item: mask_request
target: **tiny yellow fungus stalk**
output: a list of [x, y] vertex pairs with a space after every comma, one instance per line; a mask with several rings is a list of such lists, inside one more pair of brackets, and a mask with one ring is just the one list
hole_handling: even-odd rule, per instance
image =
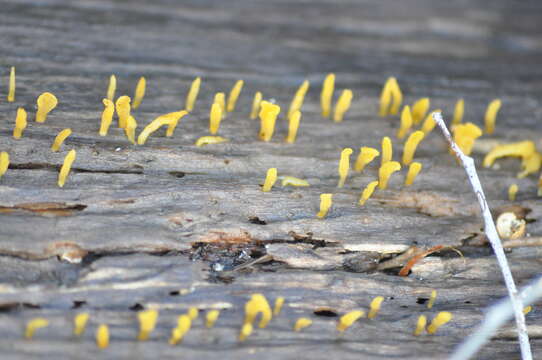
[[170, 125], [173, 121], [174, 120], [168, 117], [159, 116], [146, 126], [143, 130], [139, 135], [137, 141], [138, 145], [144, 145], [147, 139], [152, 133], [156, 131], [161, 127], [165, 125]]
[[220, 104], [215, 102], [212, 105], [210, 113], [210, 122], [209, 129], [210, 133], [214, 135], [218, 132], [222, 118], [222, 108]]
[[344, 89], [339, 98], [335, 107], [333, 118], [334, 122], [342, 122], [344, 115], [348, 110], [350, 108], [353, 95], [352, 91], [349, 89]]
[[292, 100], [287, 115], [289, 119], [295, 111], [301, 111], [305, 96], [308, 90], [310, 85], [308, 80], [305, 80], [300, 86], [296, 92], [293, 99]]
[[206, 314], [206, 318], [205, 323], [207, 328], [212, 328], [216, 322], [220, 314], [220, 311], [215, 309], [216, 310], [209, 310]]
[[426, 116], [430, 106], [430, 99], [428, 98], [421, 98], [415, 102], [412, 106], [411, 112], [412, 116], [413, 124], [416, 125], [420, 123]]
[[261, 314], [261, 318], [259, 324], [259, 328], [265, 328], [269, 322], [272, 318], [272, 312], [271, 308], [264, 295], [258, 293], [252, 295], [250, 300], [245, 304], [245, 315], [244, 324], [252, 324], [256, 318], [257, 314]]
[[0, 178], [7, 172], [9, 165], [10, 160], [9, 159], [9, 154], [6, 152], [0, 152]]
[[135, 133], [135, 131], [137, 127], [137, 123], [135, 119], [132, 115], [130, 115], [126, 123], [126, 127], [124, 128], [125, 132], [126, 135], [129, 141], [134, 145], [136, 144]]
[[51, 147], [51, 151], [54, 152], [58, 152], [60, 149], [66, 138], [70, 136], [72, 134], [72, 130], [68, 128], [64, 129], [58, 133], [58, 134], [55, 138], [53, 143]]
[[362, 192], [359, 202], [359, 206], [363, 206], [366, 202], [372, 195], [375, 189], [378, 184], [378, 181], [373, 181], [369, 183]]
[[397, 133], [397, 138], [399, 139], [403, 139], [409, 131], [412, 126], [413, 122], [413, 119], [411, 113], [410, 108], [408, 105], [403, 107], [403, 109], [401, 113], [401, 118], [400, 127]]
[[145, 95], [146, 87], [146, 81], [145, 77], [142, 76], [137, 83], [133, 99], [134, 99], [132, 105], [133, 109], [137, 109], [140, 105]]
[[509, 186], [508, 191], [508, 197], [509, 201], [514, 201], [516, 200], [516, 196], [519, 189], [517, 184], [513, 184]]
[[464, 114], [464, 99], [459, 99], [456, 103], [454, 109], [453, 117], [452, 121], [452, 125], [459, 125], [462, 121]]
[[243, 342], [244, 341], [250, 336], [253, 330], [253, 325], [250, 323], [244, 323], [240, 331], [239, 336], [239, 341]]
[[383, 136], [381, 148], [382, 146], [381, 157], [381, 165], [382, 165], [392, 160], [392, 156], [393, 152], [391, 139], [388, 136], [384, 137]]
[[422, 131], [416, 131], [410, 135], [405, 143], [403, 152], [402, 163], [404, 166], [409, 165], [413, 161], [414, 155], [418, 145], [423, 139], [426, 134]]
[[430, 334], [435, 334], [439, 327], [441, 327], [452, 319], [452, 314], [449, 312], [439, 312], [431, 322], [427, 328], [427, 332]]
[[393, 173], [400, 170], [401, 166], [399, 162], [393, 161], [389, 161], [381, 166], [379, 170], [379, 189], [383, 190], [387, 188], [387, 186], [389, 179]]
[[405, 182], [404, 185], [408, 187], [412, 185], [415, 179], [421, 170], [422, 168], [422, 164], [418, 162], [412, 162], [409, 166], [407, 174], [405, 178]]
[[108, 325], [104, 324], [100, 324], [98, 328], [97, 329], [95, 339], [96, 337], [96, 343], [99, 349], [104, 349], [108, 347], [109, 345], [109, 330]]
[[150, 334], [155, 328], [159, 313], [156, 309], [148, 309], [150, 310], [140, 311], [137, 315], [139, 323], [139, 331], [137, 339], [140, 341], [148, 340]]
[[49, 325], [49, 321], [47, 319], [43, 318], [35, 318], [31, 320], [26, 324], [26, 327], [24, 337], [27, 339], [32, 339], [33, 336], [36, 330], [46, 327]]
[[425, 119], [422, 125], [421, 130], [426, 135], [430, 133], [435, 127], [436, 123], [433, 117], [433, 114], [437, 112], [441, 113], [442, 112], [441, 108], [436, 110], [432, 111]]
[[281, 184], [284, 188], [284, 186], [305, 187], [310, 186], [310, 183], [306, 180], [298, 178], [291, 176], [282, 176], [278, 178], [281, 180]]
[[391, 80], [390, 88], [392, 95], [393, 102], [389, 110], [389, 114], [392, 115], [397, 115], [401, 106], [403, 97], [402, 92], [396, 79], [396, 78], [392, 77]]
[[268, 142], [270, 141], [273, 135], [277, 116], [280, 112], [280, 106], [271, 103], [266, 101], [261, 101], [261, 109], [259, 115], [261, 122], [261, 127], [259, 135], [261, 140]]
[[486, 110], [484, 119], [485, 127], [485, 132], [488, 134], [493, 134], [495, 126], [496, 118], [499, 110], [501, 106], [501, 100], [499, 99], [495, 99], [489, 103]]
[[311, 324], [312, 326], [312, 320], [308, 318], [302, 317], [300, 318], [298, 318], [294, 325], [294, 331], [297, 332], [301, 331], [301, 330], [310, 326]]
[[368, 318], [371, 319], [375, 318], [381, 307], [382, 302], [384, 301], [384, 297], [382, 296], [376, 296], [371, 302], [370, 306], [370, 310], [368, 314]]
[[427, 304], [427, 308], [430, 309], [432, 308], [435, 302], [437, 296], [437, 292], [436, 290], [432, 290], [429, 300]]
[[492, 166], [496, 159], [503, 157], [520, 157], [522, 160], [522, 172], [518, 173], [518, 178], [522, 178], [532, 173], [536, 173], [540, 169], [542, 162], [542, 155], [537, 152], [534, 142], [530, 141], [523, 141], [514, 143], [499, 145], [495, 146], [489, 153], [487, 153], [483, 161], [483, 166], [488, 167]]
[[115, 103], [116, 111], [119, 121], [118, 127], [124, 129], [126, 128], [126, 125], [131, 112], [131, 100], [129, 96], [124, 95], [118, 98]]
[[285, 140], [288, 143], [294, 143], [296, 139], [297, 133], [299, 127], [301, 116], [301, 112], [297, 109], [289, 118], [289, 125], [288, 134]]
[[523, 310], [524, 315], [527, 315], [531, 310], [532, 312], [532, 306], [528, 305], [530, 306], [525, 307]]
[[177, 325], [172, 331], [169, 341], [168, 341], [170, 345], [175, 345], [181, 342], [188, 331], [190, 330], [192, 322], [191, 318], [187, 315], [179, 315]]
[[17, 110], [15, 125], [13, 132], [13, 137], [16, 139], [20, 139], [22, 136], [24, 130], [26, 129], [27, 125], [27, 113], [24, 108], [20, 107]]
[[278, 316], [280, 313], [285, 300], [284, 297], [278, 297], [275, 301], [273, 312], [273, 316]]
[[14, 102], [15, 100], [16, 81], [15, 74], [15, 68], [13, 65], [10, 70], [9, 85], [9, 87], [7, 99], [8, 102]]
[[529, 175], [530, 174], [538, 173], [542, 164], [542, 156], [540, 153], [536, 152], [530, 156], [522, 159], [522, 171], [516, 175], [519, 178], [523, 178]]
[[333, 194], [329, 193], [325, 193], [320, 195], [320, 209], [316, 216], [321, 219], [325, 217], [327, 214], [329, 210], [332, 205], [332, 198]]
[[325, 119], [330, 116], [331, 109], [331, 105], [333, 96], [335, 81], [335, 74], [331, 73], [326, 76], [326, 77], [323, 83], [321, 94], [321, 102], [322, 115]]
[[38, 97], [37, 102], [36, 122], [41, 123], [45, 123], [48, 113], [52, 111], [57, 105], [58, 101], [54, 94], [48, 92], [44, 92]]
[[473, 146], [476, 139], [482, 135], [482, 131], [479, 127], [472, 123], [468, 122], [466, 123], [462, 123], [453, 127], [452, 131], [453, 133], [453, 141], [455, 142], [465, 155], [469, 155], [472, 151]]
[[225, 95], [223, 92], [219, 92], [215, 94], [214, 98], [213, 103], [219, 104], [221, 108], [222, 112], [222, 114], [225, 114], [226, 112], [226, 104]]
[[340, 317], [339, 321], [337, 325], [337, 330], [341, 332], [343, 332], [351, 326], [359, 319], [365, 315], [365, 312], [361, 310], [356, 310], [348, 313]]
[[238, 80], [232, 88], [229, 94], [227, 102], [227, 112], [231, 112], [235, 110], [235, 107], [240, 94], [242, 90], [244, 84], [244, 80]]
[[90, 317], [88, 313], [78, 313], [74, 318], [74, 327], [73, 334], [76, 336], [80, 336], [84, 333], [86, 326], [87, 323]]
[[216, 144], [223, 143], [228, 141], [228, 139], [218, 136], [203, 136], [199, 138], [198, 138], [195, 144], [198, 147], [205, 146], [203, 145]]
[[427, 323], [427, 319], [425, 315], [420, 315], [418, 318], [416, 327], [414, 333], [413, 331], [413, 335], [418, 336], [422, 334], [425, 329]]
[[263, 192], [269, 192], [275, 183], [277, 179], [277, 169], [275, 168], [269, 168], [267, 171], [265, 181], [263, 186], [262, 189]]
[[350, 157], [353, 152], [354, 151], [350, 148], [346, 148], [342, 150], [340, 159], [339, 164], [338, 171], [340, 179], [339, 178], [338, 188], [342, 188], [343, 187], [350, 169]]
[[59, 187], [63, 187], [70, 172], [72, 164], [75, 161], [76, 157], [76, 151], [72, 149], [68, 153], [65, 158], [60, 170], [58, 180], [58, 185]]
[[184, 110], [174, 112], [162, 115], [162, 117], [169, 119], [168, 127], [166, 131], [166, 137], [170, 137], [174, 135], [173, 134], [179, 122], [182, 118], [188, 114], [188, 111]]
[[106, 136], [111, 125], [113, 118], [113, 117], [115, 110], [115, 106], [113, 102], [111, 100], [104, 98], [102, 101], [105, 107], [102, 113], [101, 119], [101, 123], [99, 133], [100, 136]]
[[379, 116], [384, 117], [388, 115], [392, 99], [392, 91], [391, 87], [392, 87], [391, 83], [393, 78], [388, 78], [386, 82], [383, 87], [380, 97], [380, 101]]
[[254, 96], [252, 104], [252, 107], [250, 115], [250, 119], [254, 120], [255, 119], [258, 117], [258, 114], [260, 110], [260, 106], [262, 101], [262, 93], [258, 91], [257, 91]]
[[199, 312], [199, 311], [197, 307], [190, 307], [187, 312], [187, 314], [190, 318], [192, 322], [193, 321], [198, 318]]
[[117, 81], [115, 75], [111, 75], [109, 81], [106, 98], [111, 101], [113, 101], [115, 97], [116, 89], [117, 85]]
[[380, 155], [379, 151], [373, 148], [369, 147], [361, 147], [360, 150], [360, 154], [359, 154], [355, 163], [354, 170], [358, 172], [362, 172], [365, 167], [368, 164], [376, 158], [376, 157]]
[[186, 97], [185, 103], [185, 107], [186, 111], [190, 112], [194, 109], [198, 94], [200, 89], [201, 83], [201, 77], [196, 77], [191, 84], [189, 91]]

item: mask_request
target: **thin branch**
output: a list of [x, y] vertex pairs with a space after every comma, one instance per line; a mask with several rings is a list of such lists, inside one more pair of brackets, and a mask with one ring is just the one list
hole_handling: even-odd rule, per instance
[[[490, 242], [498, 261], [514, 310], [519, 341], [523, 360], [532, 360], [532, 355], [523, 310], [522, 300], [518, 295], [517, 289], [509, 266], [504, 251], [501, 241], [498, 234], [487, 202], [480, 182], [476, 170], [473, 158], [466, 156], [452, 139], [451, 135], [446, 126], [440, 112], [434, 112], [433, 117], [443, 133], [452, 150], [459, 159], [466, 172], [472, 187], [478, 199], [484, 221], [484, 227], [485, 233]], [[457, 357], [454, 359], [468, 359], [468, 357]]]

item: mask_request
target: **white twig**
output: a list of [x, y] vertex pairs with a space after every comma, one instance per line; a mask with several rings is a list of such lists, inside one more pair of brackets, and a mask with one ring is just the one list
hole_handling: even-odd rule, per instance
[[[523, 310], [522, 300], [518, 295], [517, 289], [503, 249], [503, 247], [495, 226], [491, 213], [475, 168], [474, 160], [470, 157], [465, 155], [452, 139], [451, 135], [446, 126], [440, 112], [434, 112], [433, 117], [443, 133], [452, 150], [457, 156], [461, 162], [466, 172], [472, 187], [478, 199], [484, 221], [484, 227], [485, 233], [490, 242], [498, 261], [514, 310], [519, 341], [523, 360], [532, 360], [532, 356]], [[455, 359], [468, 359], [468, 357], [458, 357]]]

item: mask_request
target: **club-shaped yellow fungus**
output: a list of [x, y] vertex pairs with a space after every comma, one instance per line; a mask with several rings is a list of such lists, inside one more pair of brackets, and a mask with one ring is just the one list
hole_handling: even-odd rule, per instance
[[46, 327], [49, 325], [49, 321], [47, 319], [43, 318], [34, 318], [27, 323], [26, 326], [24, 335], [26, 339], [32, 339], [33, 336], [36, 330]]
[[102, 101], [105, 107], [102, 113], [101, 119], [101, 123], [99, 133], [100, 136], [106, 136], [113, 119], [113, 117], [115, 110], [115, 106], [113, 102], [111, 100], [104, 98]]
[[373, 148], [369, 147], [361, 147], [360, 152], [357, 158], [354, 166], [354, 170], [358, 172], [362, 172], [365, 167], [368, 164], [372, 161], [378, 156], [381, 155], [379, 151]]
[[154, 329], [159, 315], [158, 311], [154, 309], [150, 309], [148, 310], [140, 311], [137, 315], [139, 323], [139, 333], [137, 339], [140, 341], [144, 341], [148, 339], [150, 334]]
[[169, 119], [168, 127], [166, 131], [166, 137], [170, 137], [173, 136], [174, 131], [176, 128], [179, 122], [182, 118], [188, 114], [188, 111], [184, 110], [174, 112], [162, 115], [161, 117], [163, 117]]
[[55, 138], [53, 143], [51, 147], [51, 151], [55, 152], [59, 151], [61, 146], [67, 137], [68, 137], [72, 134], [72, 130], [68, 128], [64, 129], [58, 133], [58, 134]]
[[418, 145], [423, 139], [425, 135], [423, 131], [416, 131], [410, 135], [404, 145], [402, 161], [403, 165], [409, 165], [412, 161], [416, 150]]
[[331, 73], [326, 76], [326, 77], [323, 83], [321, 94], [321, 102], [322, 116], [326, 118], [330, 116], [331, 109], [331, 105], [333, 96], [335, 81], [335, 74]]
[[199, 147], [210, 144], [216, 144], [223, 143], [228, 141], [228, 139], [218, 136], [203, 136], [199, 138], [198, 138], [195, 144], [198, 148]]
[[393, 161], [389, 161], [381, 166], [379, 170], [379, 189], [383, 190], [387, 188], [387, 186], [389, 179], [393, 173], [400, 170], [401, 166], [399, 162]]
[[429, 300], [427, 304], [427, 308], [430, 309], [433, 307], [435, 301], [437, 296], [437, 292], [436, 290], [432, 290]]
[[223, 109], [220, 104], [215, 102], [212, 105], [210, 113], [210, 122], [209, 129], [211, 134], [215, 135], [218, 131], [222, 117], [222, 109]]
[[382, 296], [376, 296], [371, 302], [370, 306], [370, 310], [368, 314], [368, 318], [371, 319], [375, 318], [381, 307], [382, 301], [383, 303], [384, 297]]
[[495, 99], [489, 103], [486, 110], [484, 119], [485, 125], [485, 132], [488, 134], [493, 134], [494, 131], [497, 114], [501, 106], [501, 100], [499, 99]]
[[278, 178], [281, 180], [281, 184], [283, 187], [286, 186], [303, 187], [310, 186], [310, 183], [306, 180], [290, 176], [282, 176]]
[[344, 185], [346, 179], [349, 172], [350, 166], [350, 157], [353, 152], [354, 151], [350, 148], [346, 148], [342, 150], [339, 163], [338, 170], [339, 176], [340, 178], [338, 184], [338, 188], [342, 188]]
[[220, 314], [220, 311], [215, 309], [213, 310], [209, 310], [206, 314], [206, 319], [205, 323], [207, 328], [212, 328], [216, 322]]
[[275, 168], [269, 168], [267, 171], [265, 181], [263, 186], [262, 189], [263, 192], [269, 192], [275, 183], [277, 179], [277, 169]]
[[522, 171], [516, 175], [519, 178], [523, 178], [529, 175], [529, 174], [533, 174], [538, 172], [542, 164], [542, 156], [540, 153], [536, 152], [530, 156], [522, 159]]
[[390, 161], [391, 161], [393, 152], [392, 147], [392, 143], [390, 138], [386, 136], [382, 138], [382, 143], [381, 148], [382, 146], [381, 157], [381, 165], [382, 165]]
[[412, 106], [411, 111], [413, 123], [415, 125], [419, 124], [426, 116], [430, 106], [430, 99], [428, 98], [421, 98], [415, 102]]
[[434, 121], [433, 114], [436, 113], [440, 113], [443, 111], [439, 109], [433, 111], [428, 115], [427, 115], [422, 125], [421, 130], [426, 135], [428, 134], [435, 128], [436, 124], [435, 119]]
[[363, 206], [366, 202], [372, 195], [375, 189], [378, 184], [378, 181], [373, 181], [369, 183], [362, 192], [359, 202], [359, 206]]
[[320, 209], [316, 216], [319, 218], [324, 218], [327, 214], [332, 204], [332, 198], [333, 194], [329, 193], [325, 193], [320, 195]]
[[380, 97], [380, 103], [379, 116], [384, 117], [388, 115], [392, 99], [392, 87], [391, 82], [392, 84], [392, 78], [388, 78], [386, 82], [383, 87]]
[[461, 123], [463, 118], [464, 112], [464, 99], [459, 99], [456, 103], [454, 109], [452, 124], [453, 125], [457, 125]]
[[126, 125], [131, 112], [131, 100], [129, 96], [124, 95], [118, 98], [115, 103], [116, 110], [119, 121], [119, 128], [123, 128], [122, 129], [126, 128]]
[[60, 170], [58, 180], [58, 185], [59, 187], [63, 187], [71, 169], [72, 164], [74, 161], [76, 157], [76, 151], [72, 149], [68, 153], [65, 158]]
[[187, 95], [185, 103], [185, 107], [186, 111], [191, 112], [194, 108], [196, 102], [200, 87], [201, 83], [201, 78], [197, 77], [191, 84], [189, 91]]
[[262, 93], [258, 91], [257, 91], [254, 96], [252, 104], [251, 114], [250, 115], [250, 119], [254, 120], [255, 119], [257, 118], [260, 110], [260, 106], [262, 101]]
[[299, 126], [301, 116], [301, 112], [297, 109], [289, 118], [289, 125], [288, 134], [285, 140], [288, 143], [293, 143], [295, 142], [297, 133]]
[[509, 201], [515, 201], [518, 190], [519, 189], [517, 184], [513, 184], [509, 186], [508, 191], [508, 197]]
[[9, 87], [7, 99], [8, 102], [14, 102], [15, 100], [16, 78], [15, 80], [15, 67], [12, 66], [10, 72], [9, 83]]
[[413, 335], [418, 336], [422, 334], [425, 329], [427, 323], [427, 319], [425, 315], [420, 315], [418, 318], [416, 328], [413, 334]]
[[521, 142], [513, 143], [495, 146], [489, 153], [487, 153], [483, 161], [483, 166], [488, 167], [492, 166], [495, 160], [502, 157], [520, 157], [522, 160], [522, 172], [518, 173], [518, 178], [522, 178], [532, 173], [536, 173], [540, 168], [542, 160], [542, 156], [536, 150], [535, 144], [531, 141], [523, 141]]
[[6, 152], [0, 152], [0, 177], [1, 177], [5, 174], [8, 169], [9, 165], [9, 154]]
[[188, 331], [190, 330], [192, 322], [189, 316], [187, 315], [180, 315], [178, 318], [177, 328], [176, 326], [172, 331], [171, 336], [169, 340], [169, 344], [171, 345], [175, 345], [182, 341], [182, 340]]
[[275, 126], [276, 118], [280, 112], [280, 108], [279, 106], [266, 101], [261, 101], [261, 109], [259, 115], [261, 122], [260, 139], [267, 142], [270, 141], [273, 135]]
[[272, 317], [272, 311], [270, 306], [265, 297], [261, 294], [257, 293], [252, 295], [250, 300], [245, 304], [245, 315], [244, 324], [252, 324], [256, 318], [257, 314], [261, 314], [261, 318], [259, 324], [259, 328], [265, 328], [271, 319]]
[[439, 327], [440, 327], [448, 322], [452, 319], [452, 314], [449, 312], [439, 312], [431, 322], [427, 328], [427, 332], [430, 334], [435, 334]]
[[295, 111], [301, 111], [301, 108], [303, 104], [305, 96], [309, 88], [309, 81], [307, 80], [306, 79], [298, 89], [291, 102], [288, 112], [288, 118], [290, 118]]
[[339, 98], [335, 107], [333, 118], [334, 122], [342, 122], [344, 115], [348, 110], [350, 107], [353, 96], [352, 90], [348, 89], [344, 89]]
[[48, 113], [54, 109], [58, 105], [58, 101], [54, 94], [48, 92], [44, 92], [38, 97], [37, 101], [37, 105], [36, 122], [40, 123], [44, 123], [47, 117]]
[[245, 341], [251, 334], [253, 330], [253, 327], [251, 323], [244, 323], [240, 331], [239, 336], [239, 341]]
[[404, 138], [412, 126], [413, 122], [413, 119], [411, 113], [410, 108], [408, 105], [403, 107], [401, 114], [400, 127], [397, 133], [397, 138], [402, 139]]
[[244, 80], [238, 80], [232, 88], [229, 94], [227, 101], [227, 112], [231, 112], [235, 110], [235, 108], [237, 101], [242, 89], [244, 84]]
[[280, 313], [285, 300], [284, 297], [278, 297], [275, 301], [273, 312], [273, 316], [278, 316]]
[[470, 155], [473, 146], [476, 139], [482, 135], [482, 131], [479, 127], [472, 123], [468, 122], [466, 123], [462, 123], [453, 127], [452, 129], [453, 133], [453, 139], [454, 141], [465, 155]]
[[298, 318], [294, 326], [294, 331], [298, 332], [305, 328], [310, 326], [311, 324], [312, 326], [312, 320], [308, 318], [300, 317], [302, 318]]
[[165, 125], [169, 125], [173, 120], [171, 118], [159, 116], [144, 128], [142, 132], [139, 134], [137, 142], [139, 145], [143, 145], [151, 134], [156, 131], [161, 127]]
[[227, 113], [226, 112], [226, 104], [225, 95], [223, 92], [219, 92], [215, 94], [214, 98], [213, 103], [216, 103], [220, 105], [223, 114]]
[[137, 123], [135, 119], [132, 115], [130, 115], [126, 123], [126, 127], [124, 128], [125, 132], [126, 135], [130, 142], [135, 145], [136, 143], [135, 135], [135, 131], [137, 127]]
[[409, 166], [409, 168], [406, 176], [404, 185], [407, 186], [411, 186], [422, 168], [422, 164], [418, 162], [412, 162]]
[[527, 315], [531, 310], [532, 312], [532, 306], [528, 305], [530, 306], [525, 307], [523, 310], [524, 315]]
[[13, 137], [16, 139], [20, 139], [22, 136], [24, 130], [27, 126], [27, 113], [24, 108], [20, 107], [17, 110], [15, 125], [13, 132]]
[[111, 75], [110, 77], [106, 96], [108, 100], [113, 101], [115, 97], [117, 83], [115, 75]]
[[96, 332], [96, 343], [98, 347], [98, 348], [103, 349], [107, 348], [109, 345], [109, 330], [108, 325], [104, 324], [100, 324]]
[[132, 108], [137, 109], [140, 105], [145, 95], [146, 87], [146, 81], [145, 77], [140, 77], [140, 78], [136, 86], [136, 87], [133, 99]]
[[390, 115], [397, 115], [401, 106], [403, 97], [402, 92], [400, 88], [396, 79], [396, 78], [392, 77], [391, 79], [391, 83], [390, 87], [392, 95], [393, 102], [389, 110]]
[[343, 332], [352, 325], [352, 324], [365, 315], [365, 312], [360, 310], [356, 310], [348, 313], [340, 317], [337, 326], [337, 330], [341, 332]]
[[190, 307], [187, 312], [187, 314], [190, 318], [192, 322], [193, 321], [198, 318], [199, 312], [199, 311], [197, 307]]
[[78, 313], [74, 318], [74, 330], [73, 332], [75, 336], [81, 336], [84, 332], [89, 318], [89, 314], [87, 313]]

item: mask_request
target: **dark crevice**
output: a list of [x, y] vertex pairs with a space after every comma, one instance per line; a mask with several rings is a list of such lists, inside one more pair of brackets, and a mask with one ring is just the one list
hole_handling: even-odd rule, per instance
[[27, 303], [12, 302], [10, 303], [6, 303], [0, 304], [0, 313], [5, 313], [23, 310], [26, 309], [39, 309], [42, 307], [40, 306], [35, 304]]
[[77, 309], [82, 307], [83, 306], [87, 304], [87, 302], [85, 301], [79, 301], [75, 300], [77, 301], [73, 301], [73, 304], [72, 309]]
[[314, 310], [313, 314], [317, 316], [328, 317], [337, 317], [338, 315], [338, 314], [335, 310], [327, 308], [321, 308]]
[[[40, 170], [59, 171], [62, 165], [58, 165], [46, 163], [9, 163], [9, 169], [16, 170]], [[104, 169], [100, 170], [92, 169], [87, 169], [74, 167], [71, 170], [78, 173], [93, 173], [116, 174], [143, 174], [143, 169]]]
[[144, 308], [141, 304], [137, 303], [132, 306], [128, 308], [130, 309], [128, 310], [135, 311], [139, 311], [144, 310]]

